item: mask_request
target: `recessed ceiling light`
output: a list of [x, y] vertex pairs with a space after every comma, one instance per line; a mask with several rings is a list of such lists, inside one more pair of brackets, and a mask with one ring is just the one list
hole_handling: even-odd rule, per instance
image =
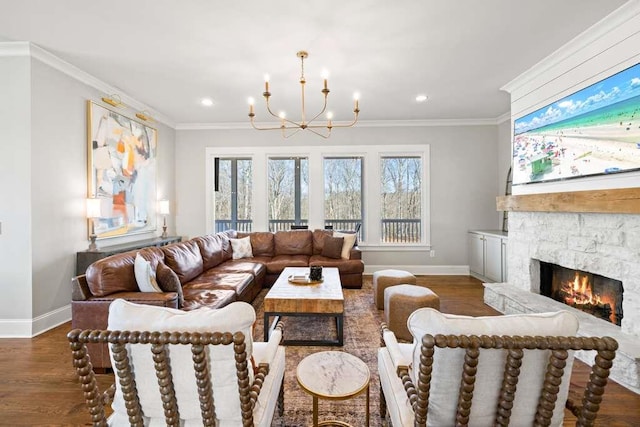
[[201, 100], [201, 104], [204, 106], [205, 106], [209, 107], [213, 105], [213, 100], [210, 98], [204, 98]]
[[421, 94], [421, 95], [416, 96], [416, 98], [415, 98], [417, 102], [424, 102], [429, 98], [425, 95]]

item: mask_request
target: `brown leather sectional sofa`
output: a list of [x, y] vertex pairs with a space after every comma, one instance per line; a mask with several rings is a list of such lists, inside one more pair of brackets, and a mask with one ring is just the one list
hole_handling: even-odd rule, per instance
[[[161, 247], [152, 247], [109, 256], [90, 265], [85, 274], [72, 279], [72, 328], [89, 329], [106, 329], [109, 305], [114, 299], [123, 298], [132, 302], [190, 310], [202, 307], [218, 308], [235, 301], [252, 302], [263, 287], [271, 286], [285, 267], [299, 267], [314, 266], [335, 267], [339, 269], [342, 286], [346, 288], [361, 288], [364, 265], [361, 259], [361, 253], [357, 246], [350, 250], [350, 259], [337, 259], [321, 256], [325, 236], [331, 236], [331, 232], [324, 230], [296, 230], [294, 231], [239, 233], [231, 231], [196, 237], [186, 241]], [[150, 263], [151, 267], [156, 273], [159, 285], [164, 291], [157, 293], [139, 291], [134, 272], [134, 263], [137, 252]], [[253, 258], [232, 259], [231, 238], [240, 238], [250, 236]], [[94, 368], [107, 368], [111, 366], [106, 345], [91, 344], [89, 351]]]

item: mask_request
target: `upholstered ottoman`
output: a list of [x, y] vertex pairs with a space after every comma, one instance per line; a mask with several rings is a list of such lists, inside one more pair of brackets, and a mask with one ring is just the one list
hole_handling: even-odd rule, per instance
[[374, 272], [373, 277], [373, 289], [374, 303], [379, 310], [384, 309], [384, 293], [386, 288], [397, 285], [404, 284], [416, 285], [416, 277], [412, 274], [406, 271], [400, 270], [387, 269]]
[[428, 288], [419, 286], [403, 284], [389, 287], [384, 290], [384, 310], [385, 320], [390, 330], [394, 332], [396, 338], [408, 341], [412, 341], [412, 336], [407, 326], [407, 322], [409, 315], [419, 308], [428, 307], [439, 310], [440, 306], [439, 296]]

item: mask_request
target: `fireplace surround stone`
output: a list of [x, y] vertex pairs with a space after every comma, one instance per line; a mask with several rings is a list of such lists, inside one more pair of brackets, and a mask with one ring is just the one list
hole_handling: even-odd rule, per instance
[[[508, 284], [485, 284], [485, 303], [504, 313], [548, 311], [567, 309], [580, 313], [580, 335], [611, 335], [619, 341], [620, 346], [610, 378], [640, 394], [640, 214], [551, 212], [530, 212], [512, 211], [509, 216], [508, 259]], [[624, 315], [621, 328], [540, 295], [540, 261], [558, 264], [565, 267], [602, 275], [622, 281], [624, 288]], [[577, 354], [579, 358], [588, 363], [593, 363], [588, 356]]]

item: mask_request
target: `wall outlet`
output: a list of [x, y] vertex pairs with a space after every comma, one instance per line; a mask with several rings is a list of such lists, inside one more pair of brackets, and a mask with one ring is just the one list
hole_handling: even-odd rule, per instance
[[430, 250], [429, 254], [431, 258], [435, 257], [436, 255], [435, 250], [431, 249], [433, 250]]

